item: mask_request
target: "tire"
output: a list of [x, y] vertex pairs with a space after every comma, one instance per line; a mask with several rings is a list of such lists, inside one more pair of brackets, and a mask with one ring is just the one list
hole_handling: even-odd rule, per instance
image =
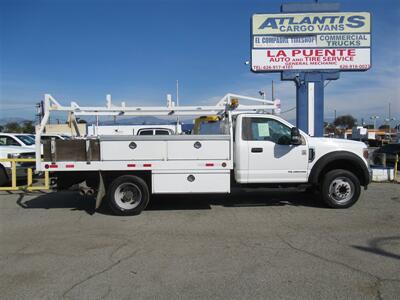
[[329, 207], [334, 208], [346, 208], [350, 207], [355, 204], [358, 200], [360, 196], [361, 192], [361, 188], [359, 180], [354, 174], [346, 170], [340, 169], [336, 169], [328, 172], [324, 177], [321, 188], [322, 199]]
[[8, 184], [9, 179], [7, 174], [6, 171], [2, 165], [0, 165], [0, 186], [2, 186], [6, 185], [7, 182]]
[[112, 211], [117, 215], [137, 215], [141, 213], [146, 207], [149, 201], [150, 196], [148, 187], [145, 181], [139, 177], [131, 175], [122, 175], [124, 176], [117, 177], [110, 185], [108, 189], [107, 197], [109, 205]]

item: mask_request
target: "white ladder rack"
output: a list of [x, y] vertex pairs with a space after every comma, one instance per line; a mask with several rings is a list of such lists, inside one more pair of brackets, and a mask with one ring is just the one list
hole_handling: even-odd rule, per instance
[[[279, 99], [274, 101], [228, 93], [214, 106], [176, 106], [168, 94], [167, 99], [167, 104], [165, 107], [161, 106], [126, 106], [124, 101], [118, 106], [111, 103], [111, 95], [107, 95], [107, 101], [106, 106], [92, 107], [79, 105], [75, 102], [71, 102], [69, 106], [63, 106], [49, 94], [45, 94], [44, 105], [44, 118], [51, 111], [61, 111], [73, 113], [77, 116], [83, 115], [100, 116], [180, 116], [217, 115], [229, 112], [242, 112], [246, 111], [253, 112], [270, 110], [273, 111], [279, 109]], [[235, 106], [230, 105], [233, 99], [257, 102], [257, 105], [251, 105], [239, 104]]]

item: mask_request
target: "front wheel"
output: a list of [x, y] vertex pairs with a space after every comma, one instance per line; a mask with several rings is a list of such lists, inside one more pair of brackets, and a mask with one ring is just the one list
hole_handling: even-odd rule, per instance
[[141, 211], [145, 209], [149, 201], [149, 192], [148, 187], [145, 181], [139, 177], [131, 175], [124, 175], [119, 177], [118, 177], [113, 181], [109, 187], [108, 192], [108, 199], [110, 207], [113, 212], [118, 215], [137, 215], [141, 213]]
[[330, 207], [335, 208], [346, 208], [350, 207], [356, 203], [360, 196], [361, 192], [360, 182], [356, 176], [352, 173], [346, 170], [339, 169], [337, 170], [333, 170], [328, 172], [324, 177], [321, 189], [323, 201]]

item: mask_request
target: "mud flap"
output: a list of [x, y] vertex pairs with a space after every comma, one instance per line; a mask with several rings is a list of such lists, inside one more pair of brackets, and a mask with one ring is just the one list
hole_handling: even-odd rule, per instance
[[96, 203], [95, 209], [97, 210], [100, 206], [104, 197], [106, 194], [103, 177], [101, 172], [99, 172], [99, 185], [97, 190]]

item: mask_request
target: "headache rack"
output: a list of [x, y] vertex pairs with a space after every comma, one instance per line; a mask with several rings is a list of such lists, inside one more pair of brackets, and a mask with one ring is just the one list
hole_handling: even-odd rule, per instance
[[[228, 118], [230, 123], [232, 115], [240, 113], [255, 113], [266, 112], [279, 114], [280, 110], [280, 99], [269, 100], [228, 93], [218, 101], [216, 105], [202, 106], [177, 106], [172, 99], [171, 95], [167, 95], [167, 104], [165, 107], [161, 106], [127, 106], [124, 101], [119, 105], [112, 105], [111, 95], [106, 95], [106, 106], [91, 107], [87, 106], [80, 106], [75, 102], [71, 102], [69, 106], [63, 106], [49, 94], [44, 94], [43, 109], [43, 116], [39, 127], [36, 133], [36, 164], [38, 169], [41, 159], [41, 138], [52, 111], [65, 112], [69, 114], [68, 119], [74, 127], [77, 137], [82, 137], [79, 131], [76, 116], [95, 116], [98, 121], [98, 116], [117, 116], [121, 117], [128, 116], [200, 116], [218, 115], [222, 118]], [[90, 140], [82, 140], [76, 142], [78, 148], [85, 147], [90, 147]], [[240, 103], [240, 101], [249, 101], [257, 104], [248, 105]], [[55, 140], [45, 146], [51, 148]], [[83, 161], [87, 158], [82, 157]], [[97, 156], [97, 153], [92, 154]]]

